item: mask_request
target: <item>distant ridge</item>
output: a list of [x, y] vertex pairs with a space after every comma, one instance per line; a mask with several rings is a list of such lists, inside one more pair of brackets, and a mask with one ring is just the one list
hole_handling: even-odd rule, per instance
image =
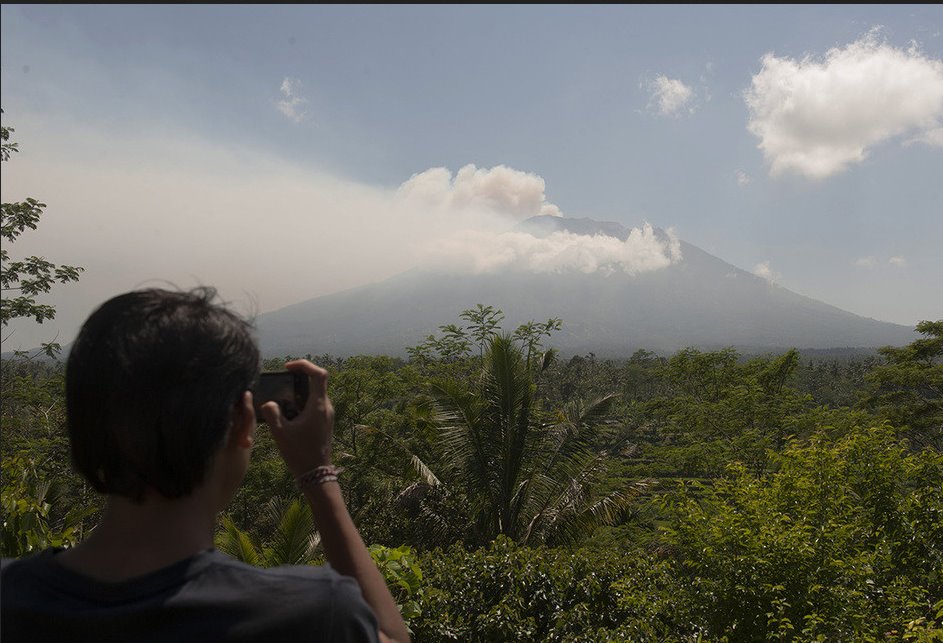
[[[520, 271], [475, 275], [445, 275], [415, 268], [380, 282], [301, 302], [260, 316], [257, 321], [261, 348], [265, 356], [328, 354], [341, 357], [357, 354], [405, 355], [405, 349], [420, 342], [444, 324], [460, 323], [459, 313], [480, 303], [500, 308], [505, 314], [505, 331], [529, 320], [544, 321], [552, 317], [562, 318], [564, 325], [550, 342], [565, 355], [593, 352], [600, 356], [625, 357], [640, 348], [669, 354], [690, 345], [707, 350], [730, 346], [749, 353], [775, 351], [792, 347], [812, 349], [863, 348], [906, 344], [917, 338], [913, 328], [865, 318], [793, 292], [732, 265], [688, 243], [680, 241], [683, 260], [662, 269], [636, 275], [569, 272], [538, 274]], [[576, 234], [603, 234], [625, 240], [631, 231], [618, 223], [539, 215], [520, 224], [517, 229], [541, 237], [563, 230]], [[668, 238], [663, 231], [655, 229], [661, 239]]]

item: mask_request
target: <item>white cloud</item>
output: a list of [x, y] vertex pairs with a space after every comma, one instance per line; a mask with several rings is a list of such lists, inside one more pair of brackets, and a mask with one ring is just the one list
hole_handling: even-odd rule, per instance
[[[689, 113], [694, 111], [694, 106], [690, 105], [694, 97], [694, 91], [680, 80], [676, 79], [670, 79], [664, 75], [660, 75], [647, 84], [647, 90], [651, 93], [649, 107], [655, 107], [662, 116], [679, 116], [686, 108]], [[646, 83], [642, 83], [641, 87], [646, 88]]]
[[877, 259], [873, 256], [866, 256], [858, 259], [854, 262], [856, 266], [868, 268], [874, 267], [877, 263]]
[[738, 186], [744, 187], [750, 183], [752, 179], [748, 174], [741, 170], [736, 170], [735, 175]]
[[900, 256], [894, 256], [889, 259], [888, 262], [891, 265], [897, 267], [902, 267], [906, 265], [906, 261], [904, 257]]
[[307, 115], [303, 108], [309, 101], [298, 94], [301, 88], [301, 82], [297, 79], [285, 77], [281, 84], [280, 89], [283, 99], [277, 102], [277, 107], [280, 112], [294, 122], [299, 123], [303, 121]]
[[943, 127], [939, 127], [922, 132], [918, 135], [906, 141], [904, 145], [910, 145], [916, 143], [920, 143], [934, 147], [943, 147]]
[[755, 265], [752, 270], [753, 274], [766, 280], [772, 282], [779, 281], [781, 278], [781, 274], [773, 270], [770, 265], [770, 260], [765, 261]]
[[760, 146], [774, 176], [790, 172], [817, 179], [828, 177], [866, 159], [871, 147], [900, 135], [916, 133], [915, 139], [939, 145], [939, 129], [943, 117], [943, 61], [927, 57], [914, 46], [906, 50], [893, 47], [880, 40], [875, 30], [845, 47], [830, 49], [820, 61], [808, 56], [799, 60], [767, 54], [762, 59], [762, 68], [752, 79], [752, 85], [743, 95], [750, 113], [748, 130], [760, 139]]
[[468, 211], [497, 214], [519, 220], [538, 215], [562, 216], [558, 207], [545, 199], [545, 181], [538, 175], [517, 170], [501, 165], [488, 169], [480, 169], [471, 163], [460, 169], [453, 178], [451, 172], [445, 168], [433, 168], [414, 175], [399, 187], [398, 196], [404, 202], [446, 211]]
[[490, 273], [502, 270], [517, 270], [540, 273], [572, 271], [609, 274], [619, 271], [632, 275], [662, 269], [682, 259], [679, 241], [672, 231], [667, 231], [667, 238], [660, 238], [649, 223], [640, 228], [633, 228], [625, 240], [605, 235], [580, 235], [562, 231], [555, 232], [546, 237], [537, 237], [521, 232], [492, 233], [473, 230], [466, 230], [442, 241], [430, 249], [427, 259], [439, 268], [476, 273]]

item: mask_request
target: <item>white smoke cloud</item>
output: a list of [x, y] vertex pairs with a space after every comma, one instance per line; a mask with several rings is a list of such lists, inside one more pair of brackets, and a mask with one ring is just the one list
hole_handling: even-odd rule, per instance
[[750, 113], [748, 130], [760, 139], [759, 146], [770, 166], [771, 176], [792, 172], [814, 179], [823, 179], [867, 158], [871, 147], [900, 135], [917, 133], [911, 140], [940, 145], [939, 127], [943, 118], [943, 61], [927, 57], [914, 46], [906, 50], [892, 47], [879, 39], [877, 30], [873, 32], [844, 47], [830, 49], [821, 61], [808, 57], [799, 60], [767, 54], [762, 59], [762, 68], [752, 79], [752, 85], [743, 96]]
[[[533, 270], [624, 270], [633, 273], [660, 268], [680, 259], [679, 243], [659, 241], [648, 229], [634, 231], [626, 243], [612, 238], [556, 234], [545, 240], [507, 231], [521, 219], [536, 213], [560, 213], [545, 197], [542, 177], [501, 166], [489, 169], [463, 168], [453, 178], [449, 171], [438, 167], [413, 176], [397, 189], [381, 188], [240, 148], [223, 149], [207, 145], [196, 136], [120, 138], [113, 133], [84, 129], [73, 122], [24, 117], [17, 121], [17, 134], [30, 143], [31, 154], [5, 165], [0, 190], [5, 203], [37, 193], [49, 204], [39, 229], [23, 236], [11, 250], [15, 258], [37, 254], [86, 269], [79, 284], [57, 287], [45, 301], [57, 307], [57, 319], [44, 325], [13, 322], [6, 330], [15, 334], [3, 349], [28, 349], [57, 335], [62, 344], [69, 342], [93, 308], [115, 294], [149, 285], [212, 285], [242, 313], [265, 312], [313, 297], [379, 281], [416, 266], [446, 266], [435, 250], [452, 247], [459, 254], [452, 265], [464, 270], [509, 267]], [[93, 162], [75, 163], [74, 149], [82, 149]]]
[[299, 94], [301, 87], [300, 80], [288, 77], [284, 77], [280, 87], [280, 91], [284, 98], [277, 102], [277, 107], [280, 112], [294, 122], [299, 123], [303, 121], [307, 115], [303, 108], [308, 101]]
[[664, 268], [681, 260], [680, 242], [671, 230], [667, 231], [667, 239], [660, 239], [651, 225], [646, 223], [642, 228], [633, 228], [625, 240], [605, 235], [580, 235], [564, 231], [557, 231], [545, 237], [538, 237], [522, 232], [491, 233], [474, 230], [467, 230], [444, 240], [433, 248], [427, 256], [433, 264], [446, 269], [477, 273], [489, 273], [506, 270], [514, 270], [541, 273], [572, 271], [609, 274], [619, 271], [632, 275]]
[[649, 108], [655, 107], [662, 116], [678, 116], [686, 109], [690, 112], [694, 112], [694, 107], [688, 107], [694, 96], [694, 91], [679, 79], [671, 79], [663, 75], [660, 75], [648, 83], [642, 83], [643, 88], [647, 86], [650, 96]]
[[741, 170], [736, 170], [735, 175], [738, 186], [744, 187], [750, 183], [752, 179], [747, 173]]
[[753, 268], [752, 272], [757, 276], [771, 282], [779, 281], [782, 276], [771, 268], [769, 260], [763, 262], [756, 264]]
[[897, 267], [904, 267], [906, 264], [906, 259], [901, 256], [894, 256], [889, 259], [888, 262], [891, 265]]
[[418, 250], [419, 262], [443, 270], [479, 273], [507, 270], [520, 270], [537, 273], [568, 271], [612, 273], [619, 270], [632, 275], [665, 267], [681, 259], [680, 243], [671, 232], [667, 241], [659, 239], [650, 225], [633, 229], [626, 240], [604, 235], [579, 235], [559, 230], [545, 237], [537, 237], [525, 232], [509, 231], [508, 224], [538, 215], [562, 216], [558, 207], [546, 200], [544, 180], [540, 176], [500, 165], [487, 170], [470, 164], [463, 167], [454, 175], [446, 168], [433, 168], [409, 177], [396, 191], [397, 216], [419, 216], [429, 221], [441, 234]]
[[401, 202], [448, 212], [478, 212], [495, 214], [519, 220], [538, 215], [562, 216], [560, 209], [545, 199], [545, 181], [538, 175], [517, 170], [501, 165], [488, 169], [480, 169], [471, 163], [460, 169], [453, 178], [448, 168], [433, 168], [414, 175], [400, 186], [397, 192]]
[[873, 256], [866, 256], [858, 259], [854, 262], [856, 266], [867, 268], [872, 268], [877, 264], [877, 259]]

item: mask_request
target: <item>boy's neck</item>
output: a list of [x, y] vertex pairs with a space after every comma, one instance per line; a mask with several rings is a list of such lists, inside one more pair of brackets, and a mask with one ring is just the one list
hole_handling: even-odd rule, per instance
[[163, 568], [213, 547], [216, 512], [215, 507], [206, 494], [196, 492], [189, 497], [171, 500], [150, 492], [140, 504], [118, 496], [109, 496], [101, 522], [83, 542], [57, 556], [57, 560], [66, 567], [85, 576], [104, 582], [118, 582], [140, 576]]

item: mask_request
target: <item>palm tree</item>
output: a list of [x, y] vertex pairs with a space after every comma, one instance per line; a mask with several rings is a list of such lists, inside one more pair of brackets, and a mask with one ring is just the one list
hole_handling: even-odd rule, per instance
[[229, 515], [222, 515], [221, 527], [216, 536], [216, 547], [221, 551], [243, 562], [263, 567], [308, 564], [316, 560], [315, 553], [320, 543], [320, 538], [315, 529], [309, 506], [299, 498], [295, 498], [286, 504], [278, 498], [273, 498], [268, 505], [268, 511], [273, 522], [278, 525], [270, 541], [261, 546], [254, 543], [251, 536], [237, 527]]
[[461, 492], [467, 501], [469, 524], [468, 533], [471, 544], [484, 544], [501, 534], [524, 544], [573, 542], [594, 525], [614, 523], [647, 483], [638, 483], [602, 498], [594, 496], [594, 488], [605, 472], [605, 454], [591, 451], [614, 397], [609, 395], [587, 405], [575, 401], [549, 416], [535, 404], [536, 379], [549, 362], [533, 360], [505, 334], [489, 338], [477, 387], [471, 391], [465, 382], [439, 381], [432, 388], [442, 413], [440, 470], [435, 477], [450, 492]]

